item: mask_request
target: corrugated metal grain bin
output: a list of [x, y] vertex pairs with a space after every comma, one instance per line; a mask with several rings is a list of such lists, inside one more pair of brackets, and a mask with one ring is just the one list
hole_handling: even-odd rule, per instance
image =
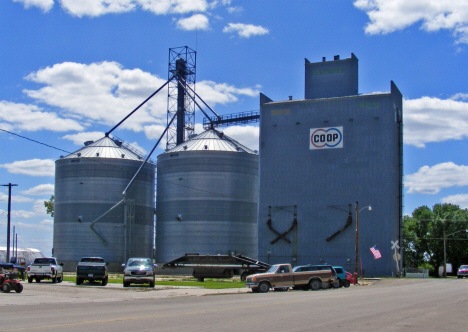
[[187, 253], [194, 253], [215, 255], [236, 252], [251, 257], [257, 257], [257, 231], [258, 177], [259, 168], [257, 152], [251, 150], [216, 130], [208, 130], [158, 156], [156, 255], [157, 262], [168, 262]]
[[142, 157], [125, 147], [118, 141], [105, 137], [95, 142], [86, 142], [84, 147], [78, 151], [56, 161], [54, 235], [54, 256], [64, 263], [68, 270], [72, 269], [83, 256], [101, 256], [108, 262], [111, 270], [121, 271], [120, 265], [130, 256], [152, 257], [154, 227], [155, 177], [155, 165], [147, 163], [127, 192], [128, 202], [117, 207], [93, 226], [95, 233], [91, 227], [91, 223], [122, 199], [122, 193], [142, 163]]

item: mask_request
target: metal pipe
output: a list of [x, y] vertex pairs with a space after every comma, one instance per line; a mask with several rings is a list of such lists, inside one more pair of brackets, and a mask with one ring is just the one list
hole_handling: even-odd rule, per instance
[[123, 203], [125, 203], [125, 198], [124, 198], [116, 204], [103, 214], [93, 221], [90, 225], [91, 230], [103, 241], [104, 245], [106, 245], [109, 243], [94, 229], [94, 225], [101, 219], [117, 207]]
[[176, 113], [168, 124], [157, 142], [153, 148], [150, 152], [145, 160], [141, 165], [131, 180], [122, 193], [123, 196], [125, 197], [128, 189], [134, 181], [137, 176], [143, 167], [149, 159], [156, 148], [164, 136], [170, 126], [174, 120], [177, 116], [177, 113]]
[[[197, 105], [200, 110], [206, 117], [210, 122], [210, 123], [214, 123], [213, 122], [209, 116], [205, 112], [197, 102], [195, 98], [192, 98], [192, 99], [196, 105]], [[182, 85], [182, 86], [187, 93], [187, 90], [186, 86], [191, 87], [187, 85]], [[191, 98], [190, 94], [186, 93], [190, 96]], [[180, 81], [179, 79], [179, 83], [181, 83]]]
[[[213, 113], [214, 114], [219, 118], [217, 119], [221, 119], [221, 117], [206, 103], [190, 86], [191, 85], [186, 84], [193, 93], [206, 105], [204, 106], [207, 106]], [[179, 79], [181, 79], [180, 77]], [[185, 84], [185, 81], [184, 82]]]
[[104, 133], [107, 138], [112, 131], [113, 131], [125, 121], [142, 106], [148, 101], [156, 94], [168, 84], [174, 77], [174, 75], [169, 79], [158, 89], [152, 94], [144, 101], [130, 113], [116, 125], [108, 132]]

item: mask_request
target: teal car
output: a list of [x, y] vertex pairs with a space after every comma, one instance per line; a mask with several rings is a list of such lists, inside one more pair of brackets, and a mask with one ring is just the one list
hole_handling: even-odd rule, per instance
[[347, 277], [347, 273], [342, 266], [333, 266], [337, 274], [337, 277], [340, 283], [340, 287], [349, 287], [351, 282], [349, 280]]

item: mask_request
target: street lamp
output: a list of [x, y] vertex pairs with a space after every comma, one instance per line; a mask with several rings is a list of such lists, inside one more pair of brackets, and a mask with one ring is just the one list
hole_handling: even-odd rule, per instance
[[356, 225], [356, 235], [355, 254], [355, 273], [356, 279], [358, 274], [359, 248], [359, 235], [358, 237], [359, 229], [359, 222], [358, 220], [359, 212], [365, 209], [372, 210], [371, 204], [362, 208], [359, 210], [358, 206], [358, 202], [356, 202], [355, 205]]
[[468, 234], [468, 229], [464, 230], [460, 230], [453, 233], [451, 233], [447, 235], [445, 233], [445, 228], [444, 230], [444, 268], [443, 277], [446, 278], [446, 264], [447, 266], [446, 257], [446, 239], [447, 237], [463, 231], [466, 231]]

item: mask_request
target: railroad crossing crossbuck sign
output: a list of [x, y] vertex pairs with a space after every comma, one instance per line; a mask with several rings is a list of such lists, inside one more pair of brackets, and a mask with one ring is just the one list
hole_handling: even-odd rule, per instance
[[401, 259], [401, 255], [400, 254], [397, 250], [401, 248], [399, 247], [398, 243], [398, 240], [394, 241], [391, 241], [392, 245], [391, 249], [395, 250], [394, 251], [393, 259], [396, 261], [397, 273], [398, 275], [399, 273], [399, 260]]

